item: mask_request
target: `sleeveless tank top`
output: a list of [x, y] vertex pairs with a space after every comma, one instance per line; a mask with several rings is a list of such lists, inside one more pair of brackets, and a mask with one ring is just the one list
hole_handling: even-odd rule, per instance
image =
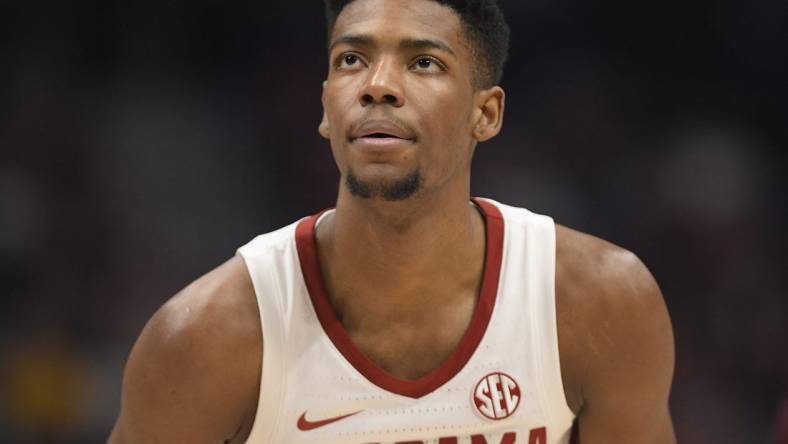
[[566, 403], [560, 369], [555, 306], [555, 227], [551, 218], [486, 199], [473, 199], [486, 221], [486, 255], [480, 295], [468, 328], [455, 352], [439, 368], [417, 380], [401, 380], [379, 368], [357, 349], [335, 315], [325, 288], [318, 260], [314, 231], [321, 215], [311, 216], [277, 231], [260, 236], [238, 250], [250, 272], [259, 307], [264, 341], [261, 388], [255, 421], [247, 443], [252, 444], [367, 444], [372, 443], [569, 444], [575, 416]]

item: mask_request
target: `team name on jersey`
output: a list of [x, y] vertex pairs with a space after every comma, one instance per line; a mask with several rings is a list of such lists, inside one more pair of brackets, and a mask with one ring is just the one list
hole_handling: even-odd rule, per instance
[[[530, 430], [527, 443], [524, 441], [518, 440], [518, 436], [516, 432], [511, 432], [505, 433], [496, 441], [496, 437], [488, 435], [475, 435], [468, 437], [447, 437], [441, 438], [436, 442], [439, 444], [458, 444], [462, 443], [477, 444], [547, 444], [547, 431], [545, 427]], [[436, 441], [414, 441], [398, 442], [393, 444], [425, 444]]]

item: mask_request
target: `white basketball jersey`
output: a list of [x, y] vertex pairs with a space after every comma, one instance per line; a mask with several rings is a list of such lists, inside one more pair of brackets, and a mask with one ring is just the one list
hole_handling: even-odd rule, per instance
[[555, 227], [551, 218], [484, 199], [473, 199], [485, 217], [487, 237], [485, 266], [480, 295], [470, 324], [457, 349], [442, 366], [416, 381], [396, 378], [374, 364], [353, 344], [329, 303], [318, 260], [314, 231], [321, 215], [312, 216], [274, 232], [257, 237], [239, 250], [248, 267], [260, 309], [264, 343], [261, 389], [256, 417], [247, 444], [366, 444], [370, 443], [507, 444], [569, 444], [574, 417], [565, 400], [559, 361], [554, 288], [555, 250]]

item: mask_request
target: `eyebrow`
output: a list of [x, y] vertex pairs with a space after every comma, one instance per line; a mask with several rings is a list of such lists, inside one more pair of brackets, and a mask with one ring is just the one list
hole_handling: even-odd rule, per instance
[[400, 47], [404, 49], [433, 49], [445, 52], [455, 57], [456, 57], [456, 53], [446, 44], [438, 40], [426, 39], [405, 39], [400, 43]]
[[338, 37], [330, 44], [329, 48], [329, 52], [333, 50], [336, 46], [343, 44], [359, 46], [369, 46], [373, 44], [374, 40], [370, 36], [358, 34], [346, 34]]
[[[447, 44], [439, 40], [421, 38], [415, 39], [408, 38], [401, 41], [399, 46], [403, 49], [435, 49], [450, 54], [456, 58], [456, 54]], [[362, 34], [346, 34], [338, 37], [333, 41], [329, 47], [329, 53], [337, 46], [343, 44], [359, 46], [373, 46], [376, 42], [371, 36]]]

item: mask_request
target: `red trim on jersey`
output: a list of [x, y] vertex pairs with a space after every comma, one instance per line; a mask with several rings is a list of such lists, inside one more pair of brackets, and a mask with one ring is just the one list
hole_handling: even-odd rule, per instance
[[420, 398], [434, 391], [454, 377], [467, 363], [483, 338], [493, 312], [497, 294], [503, 254], [504, 222], [502, 214], [496, 206], [486, 201], [474, 198], [473, 201], [481, 211], [486, 223], [486, 249], [484, 270], [479, 298], [469, 326], [457, 348], [448, 359], [439, 368], [416, 380], [408, 380], [397, 378], [376, 365], [357, 348], [336, 315], [325, 287], [317, 253], [317, 247], [314, 229], [320, 214], [305, 219], [296, 227], [296, 244], [303, 275], [310, 298], [318, 318], [326, 334], [346, 360], [369, 381], [383, 389], [396, 394], [413, 398]]

